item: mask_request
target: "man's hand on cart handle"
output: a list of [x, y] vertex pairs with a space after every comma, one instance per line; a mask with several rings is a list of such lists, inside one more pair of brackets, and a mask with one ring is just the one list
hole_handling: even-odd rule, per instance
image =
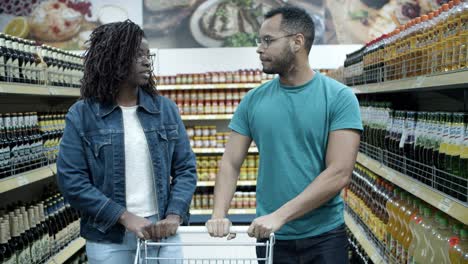
[[247, 232], [250, 237], [254, 237], [258, 239], [267, 238], [271, 235], [269, 234], [274, 233], [280, 229], [284, 224], [279, 217], [273, 213], [268, 215], [267, 215], [256, 218], [251, 224]]
[[141, 239], [150, 239], [150, 235], [145, 229], [145, 227], [150, 226], [152, 222], [147, 219], [133, 214], [127, 211], [126, 211], [120, 216], [119, 221], [119, 223], [123, 225], [126, 229], [136, 234], [137, 237]]
[[236, 237], [236, 233], [230, 233], [230, 229], [232, 225], [231, 221], [229, 219], [225, 218], [213, 218], [209, 220], [205, 224], [209, 234], [213, 237], [224, 237], [228, 236], [227, 239], [230, 240]]
[[149, 233], [150, 237], [151, 240], [155, 241], [159, 241], [168, 237], [175, 235], [180, 224], [181, 224], [181, 220], [180, 216], [171, 214], [166, 216], [166, 218], [162, 220], [150, 225], [145, 228], [145, 231]]

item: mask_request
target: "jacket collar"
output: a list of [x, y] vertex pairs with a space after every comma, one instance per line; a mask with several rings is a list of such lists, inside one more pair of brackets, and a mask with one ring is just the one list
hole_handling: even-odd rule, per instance
[[[154, 114], [156, 114], [160, 112], [159, 107], [159, 101], [154, 99], [153, 97], [140, 87], [138, 93], [138, 100], [137, 105], [142, 108], [149, 113]], [[111, 102], [113, 103], [97, 103], [98, 107], [98, 114], [100, 117], [104, 117], [108, 115], [114, 111], [118, 106], [119, 105], [115, 102]]]

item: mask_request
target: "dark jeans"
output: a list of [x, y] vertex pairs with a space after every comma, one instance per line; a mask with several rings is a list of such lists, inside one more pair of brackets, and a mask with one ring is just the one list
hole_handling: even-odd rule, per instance
[[[295, 240], [276, 240], [273, 252], [273, 264], [279, 264], [345, 264], [349, 263], [348, 254], [348, 242], [345, 228], [345, 224], [337, 228], [317, 236]], [[258, 258], [265, 258], [265, 247], [257, 247], [256, 250]], [[263, 261], [259, 261], [259, 264], [266, 263]], [[265, 242], [266, 240], [260, 241]]]

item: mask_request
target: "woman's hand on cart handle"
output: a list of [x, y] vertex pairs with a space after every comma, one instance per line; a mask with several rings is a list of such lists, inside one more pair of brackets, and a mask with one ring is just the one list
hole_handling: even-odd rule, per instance
[[152, 222], [147, 219], [133, 214], [127, 211], [126, 211], [120, 216], [119, 221], [119, 223], [123, 225], [126, 229], [136, 234], [137, 237], [141, 239], [150, 239], [150, 235], [147, 231], [146, 233], [145, 227], [150, 226]]
[[181, 220], [180, 216], [176, 215], [167, 215], [166, 218], [156, 223], [146, 227], [145, 231], [149, 233], [151, 240], [156, 241], [175, 235], [179, 226], [181, 222]]

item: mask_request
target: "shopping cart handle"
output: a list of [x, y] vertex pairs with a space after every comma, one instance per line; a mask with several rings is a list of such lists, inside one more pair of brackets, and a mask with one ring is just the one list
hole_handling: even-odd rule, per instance
[[[178, 229], [177, 233], [181, 234], [188, 233], [208, 233], [206, 226], [180, 226]], [[230, 231], [230, 233], [247, 233], [249, 226], [231, 226]]]

